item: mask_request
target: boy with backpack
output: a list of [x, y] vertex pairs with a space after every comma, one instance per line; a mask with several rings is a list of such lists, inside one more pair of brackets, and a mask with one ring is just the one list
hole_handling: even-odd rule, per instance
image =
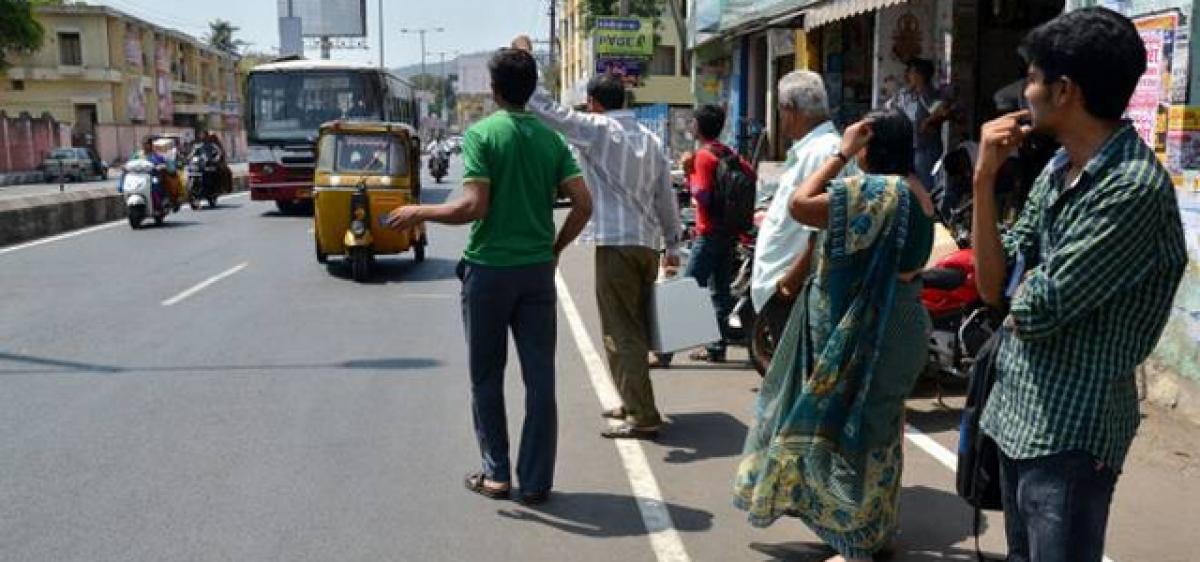
[[734, 304], [730, 289], [733, 275], [733, 255], [740, 236], [751, 230], [755, 200], [755, 173], [751, 166], [732, 149], [718, 140], [726, 119], [725, 111], [718, 105], [702, 105], [694, 112], [693, 133], [702, 146], [695, 152], [688, 180], [696, 211], [696, 239], [684, 274], [696, 278], [701, 286], [709, 288], [722, 339], [692, 354], [690, 359], [715, 363], [724, 362], [729, 335], [728, 317]]

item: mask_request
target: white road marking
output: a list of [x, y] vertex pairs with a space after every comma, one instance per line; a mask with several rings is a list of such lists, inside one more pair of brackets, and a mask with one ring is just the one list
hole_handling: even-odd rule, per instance
[[221, 280], [233, 275], [249, 266], [249, 262], [243, 262], [235, 267], [213, 276], [167, 300], [162, 301], [162, 306], [168, 307], [176, 304], [186, 299]]
[[[0, 248], [0, 255], [63, 240], [112, 228], [126, 223], [126, 219], [122, 218], [117, 220], [85, 228], [43, 238], [3, 248]], [[245, 191], [229, 195], [222, 196], [226, 199], [248, 195], [249, 191]], [[180, 211], [190, 209], [185, 207]]]
[[125, 223], [127, 219], [121, 219], [115, 221], [65, 233], [11, 246], [4, 248], [0, 248], [0, 254], [4, 254], [34, 247], [91, 233], [115, 227]]
[[[661, 562], [690, 562], [690, 558], [676, 529], [662, 497], [661, 492], [641, 444], [635, 440], [613, 440], [626, 472], [657, 560]], [[593, 345], [561, 273], [556, 273], [557, 293], [570, 329], [587, 369], [591, 384], [603, 409], [617, 408], [622, 404], [619, 395], [609, 376], [601, 357]]]
[[[912, 443], [930, 455], [941, 464], [945, 466], [953, 472], [957, 472], [958, 458], [956, 454], [943, 446], [930, 437], [913, 426], [906, 424], [904, 433], [906, 438]], [[1115, 562], [1112, 558], [1107, 555], [1103, 557], [1103, 562]]]

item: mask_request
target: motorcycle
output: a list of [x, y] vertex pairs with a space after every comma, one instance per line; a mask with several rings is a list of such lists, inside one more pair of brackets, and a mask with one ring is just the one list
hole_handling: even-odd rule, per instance
[[186, 187], [190, 205], [193, 210], [200, 209], [202, 200], [207, 200], [210, 208], [216, 207], [221, 190], [219, 185], [220, 181], [220, 170], [217, 157], [202, 149], [197, 149], [193, 154], [186, 168], [187, 176], [187, 183]]
[[132, 229], [139, 229], [146, 218], [151, 218], [156, 225], [162, 225], [167, 215], [172, 211], [172, 207], [161, 181], [161, 174], [166, 173], [164, 166], [156, 166], [148, 160], [138, 159], [127, 162], [124, 166], [125, 175], [119, 185], [119, 191], [124, 197], [128, 213], [128, 221]]
[[448, 174], [449, 159], [444, 152], [435, 151], [430, 155], [428, 164], [430, 173], [434, 178], [436, 183], [441, 183], [443, 178]]

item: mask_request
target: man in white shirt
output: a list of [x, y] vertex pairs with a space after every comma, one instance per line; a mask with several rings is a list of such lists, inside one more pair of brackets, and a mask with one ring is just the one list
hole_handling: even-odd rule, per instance
[[[595, 244], [597, 300], [601, 318], [603, 341], [612, 377], [624, 405], [601, 415], [625, 422], [602, 433], [607, 438], [654, 439], [663, 421], [655, 403], [649, 372], [649, 323], [652, 291], [659, 272], [660, 252], [665, 251], [664, 268], [678, 268], [682, 230], [676, 198], [670, 179], [670, 163], [663, 141], [626, 109], [626, 92], [618, 76], [598, 75], [588, 85], [588, 112], [579, 112], [557, 103], [542, 87], [535, 91], [526, 108], [563, 136], [574, 149], [593, 199], [592, 220], [583, 238]], [[513, 40], [513, 48], [531, 50], [531, 43], [525, 35]]]
[[782, 333], [796, 296], [808, 277], [813, 251], [814, 231], [791, 218], [787, 207], [798, 184], [815, 171], [840, 148], [841, 137], [829, 118], [830, 113], [825, 86], [820, 74], [799, 69], [784, 76], [778, 86], [781, 133], [795, 141], [788, 153], [784, 171], [765, 218], [760, 226], [756, 243], [751, 289], [751, 299], [761, 321], [766, 322], [771, 339], [777, 339]]

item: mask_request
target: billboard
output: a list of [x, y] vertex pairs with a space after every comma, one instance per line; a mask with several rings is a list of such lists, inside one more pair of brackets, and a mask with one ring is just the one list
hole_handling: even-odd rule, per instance
[[654, 20], [645, 18], [630, 18], [600, 17], [595, 19], [595, 26], [592, 32], [594, 43], [594, 51], [597, 56], [616, 56], [653, 57], [655, 48], [655, 37]]
[[280, 18], [300, 18], [302, 26], [301, 33], [303, 37], [366, 37], [366, 0], [278, 0], [278, 14]]

